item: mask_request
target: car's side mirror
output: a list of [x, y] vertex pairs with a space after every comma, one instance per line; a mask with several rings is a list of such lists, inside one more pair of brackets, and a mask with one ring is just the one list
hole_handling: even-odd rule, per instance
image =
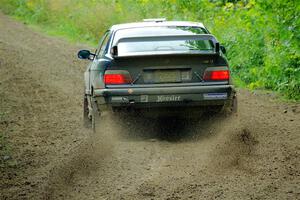
[[88, 50], [80, 50], [77, 55], [79, 59], [87, 59], [92, 60], [95, 56], [96, 55], [92, 53]]
[[220, 49], [224, 55], [225, 53], [226, 55], [226, 48], [222, 45], [220, 45]]

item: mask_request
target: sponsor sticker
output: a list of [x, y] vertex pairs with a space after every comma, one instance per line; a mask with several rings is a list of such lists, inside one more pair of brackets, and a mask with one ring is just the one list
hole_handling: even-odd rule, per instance
[[181, 96], [175, 95], [159, 95], [161, 96], [157, 96], [156, 102], [168, 102], [179, 101], [181, 100]]
[[203, 98], [207, 100], [214, 100], [223, 99], [227, 99], [228, 95], [227, 97], [227, 93], [205, 93], [207, 94], [203, 94]]
[[140, 100], [140, 101], [144, 103], [148, 102], [148, 95], [141, 95]]
[[113, 96], [115, 97], [111, 97], [111, 101], [115, 103], [125, 103], [129, 102], [128, 98], [127, 97]]

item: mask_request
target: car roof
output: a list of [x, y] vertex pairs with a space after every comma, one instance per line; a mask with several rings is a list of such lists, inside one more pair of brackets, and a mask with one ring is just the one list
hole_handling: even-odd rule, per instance
[[206, 29], [202, 23], [198, 22], [180, 21], [153, 21], [149, 22], [143, 22], [127, 23], [114, 25], [109, 29], [112, 31], [116, 31], [122, 29], [138, 28], [147, 27], [154, 27], [173, 26], [187, 26], [200, 27]]

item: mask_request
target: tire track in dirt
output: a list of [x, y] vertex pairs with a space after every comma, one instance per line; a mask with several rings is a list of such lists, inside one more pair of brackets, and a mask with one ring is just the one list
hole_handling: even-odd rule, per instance
[[81, 122], [82, 78], [86, 63], [76, 60], [76, 52], [82, 45], [71, 45], [60, 39], [49, 37], [31, 30], [31, 29], [0, 14], [0, 103], [1, 112], [8, 112], [8, 118], [1, 122], [1, 131], [5, 132], [12, 149], [12, 159], [9, 163], [1, 160], [0, 183], [0, 198], [5, 199], [296, 199], [300, 196], [299, 131], [299, 104], [278, 102], [271, 93], [239, 91], [239, 114], [230, 117], [218, 116], [205, 116], [198, 122], [185, 121], [179, 119], [155, 120], [131, 119], [126, 116], [117, 117], [108, 114], [103, 123], [106, 131], [94, 135], [82, 127]]

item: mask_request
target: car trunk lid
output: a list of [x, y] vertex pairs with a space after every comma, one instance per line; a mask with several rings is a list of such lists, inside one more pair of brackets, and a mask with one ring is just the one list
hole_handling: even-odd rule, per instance
[[129, 72], [131, 76], [132, 80], [131, 84], [137, 85], [146, 84], [166, 84], [175, 83], [179, 84], [190, 83], [196, 83], [203, 82], [203, 76], [206, 69], [210, 67], [222, 66], [226, 66], [227, 64], [226, 60], [222, 59], [223, 58], [216, 54], [185, 54], [181, 55], [157, 55], [137, 56], [119, 57], [114, 59], [110, 67], [107, 68], [110, 72], [114, 70], [125, 70]]

